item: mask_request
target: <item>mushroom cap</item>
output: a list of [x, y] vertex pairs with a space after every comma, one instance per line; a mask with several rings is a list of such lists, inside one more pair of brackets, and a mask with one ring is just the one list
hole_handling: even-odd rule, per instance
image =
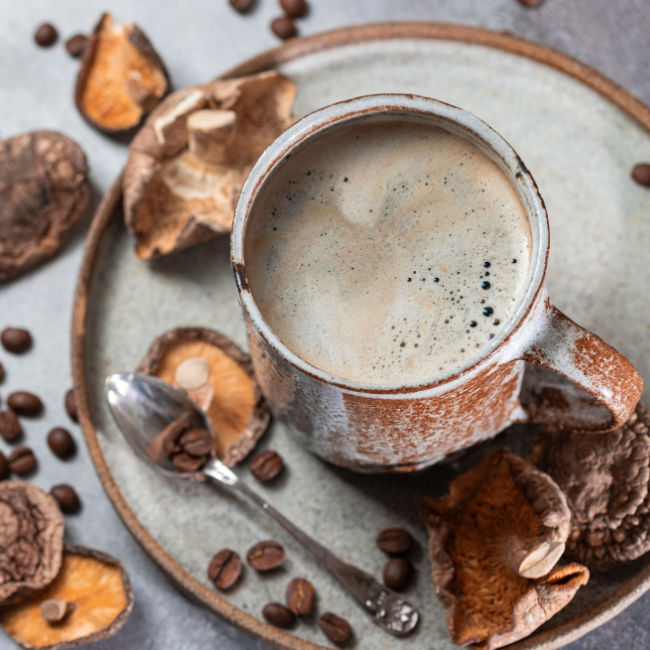
[[640, 402], [627, 422], [617, 430], [608, 433], [588, 434], [544, 429], [535, 439], [528, 453], [529, 460], [553, 477], [565, 494], [572, 515], [571, 530], [567, 543], [567, 553], [583, 562], [592, 569], [604, 571], [622, 563], [634, 560], [650, 549], [650, 414]]
[[12, 137], [0, 142], [0, 166], [2, 173], [0, 180], [0, 280], [4, 280], [18, 275], [56, 254], [61, 247], [69, 230], [89, 209], [91, 198], [91, 187], [87, 178], [88, 168], [84, 152], [74, 141], [62, 134], [50, 131], [34, 131]]

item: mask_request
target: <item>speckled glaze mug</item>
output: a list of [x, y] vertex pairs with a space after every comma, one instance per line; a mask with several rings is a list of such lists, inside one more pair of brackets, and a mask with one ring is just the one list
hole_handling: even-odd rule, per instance
[[[582, 328], [550, 304], [544, 284], [549, 247], [549, 229], [546, 208], [532, 176], [512, 147], [491, 127], [464, 110], [419, 95], [368, 95], [328, 106], [299, 120], [276, 140], [260, 157], [245, 183], [236, 208], [231, 239], [231, 255], [238, 293], [247, 325], [249, 345], [258, 381], [274, 415], [285, 423], [298, 442], [325, 460], [358, 471], [410, 472], [430, 465], [457, 451], [492, 437], [514, 422], [544, 422], [588, 432], [603, 432], [622, 425], [638, 402], [644, 382], [632, 364], [594, 334]], [[466, 140], [492, 159], [509, 179], [526, 211], [531, 233], [531, 260], [525, 289], [513, 315], [485, 349], [482, 358], [441, 379], [396, 386], [364, 384], [331, 375], [294, 354], [268, 326], [251, 293], [246, 273], [245, 238], [252, 205], [260, 190], [270, 177], [280, 174], [288, 154], [315, 136], [340, 125], [379, 118], [430, 123]]]

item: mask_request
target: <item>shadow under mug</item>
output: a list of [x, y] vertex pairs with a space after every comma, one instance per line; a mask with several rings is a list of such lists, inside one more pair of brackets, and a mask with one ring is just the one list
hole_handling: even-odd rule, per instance
[[[549, 227], [545, 206], [533, 178], [516, 152], [495, 130], [469, 112], [430, 98], [411, 95], [389, 94], [358, 97], [322, 108], [299, 120], [270, 145], [254, 166], [243, 188], [236, 207], [231, 238], [231, 256], [239, 298], [247, 325], [249, 347], [258, 381], [273, 414], [284, 422], [297, 441], [323, 459], [354, 470], [406, 472], [424, 468], [459, 450], [493, 436], [514, 422], [542, 422], [587, 432], [603, 432], [620, 426], [629, 416], [640, 397], [643, 381], [631, 363], [597, 336], [579, 326], [550, 304], [544, 285], [549, 246]], [[476, 362], [435, 381], [386, 387], [360, 383], [331, 375], [298, 357], [270, 330], [251, 293], [246, 273], [246, 231], [253, 204], [264, 182], [281, 171], [287, 155], [314, 137], [340, 125], [379, 119], [418, 122], [441, 128], [470, 142], [497, 164], [515, 189], [529, 219], [532, 243], [531, 260], [526, 289], [514, 314]]]

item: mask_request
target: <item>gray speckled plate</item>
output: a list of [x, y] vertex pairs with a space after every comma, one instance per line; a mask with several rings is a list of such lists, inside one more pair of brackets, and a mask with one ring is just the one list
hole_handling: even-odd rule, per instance
[[[297, 115], [337, 100], [371, 92], [411, 92], [432, 96], [470, 110], [495, 127], [514, 145], [534, 174], [549, 208], [552, 238], [548, 282], [551, 297], [561, 309], [617, 347], [634, 362], [647, 380], [650, 376], [649, 299], [650, 193], [629, 180], [630, 167], [640, 159], [650, 159], [650, 111], [602, 76], [561, 55], [510, 36], [469, 28], [431, 24], [401, 24], [358, 27], [291, 42], [237, 67], [238, 74], [275, 66], [298, 83]], [[309, 557], [268, 520], [230, 498], [201, 485], [176, 484], [158, 476], [133, 454], [111, 421], [102, 397], [103, 378], [110, 372], [134, 369], [157, 334], [183, 323], [218, 328], [244, 347], [245, 334], [231, 273], [226, 237], [149, 264], [137, 260], [118, 211], [119, 186], [116, 182], [97, 212], [89, 236], [77, 292], [73, 329], [73, 370], [83, 428], [97, 470], [116, 508], [136, 538], [181, 587], [221, 616], [283, 648], [305, 648], [327, 643], [314, 621], [302, 622], [289, 634], [261, 622], [261, 607], [270, 600], [283, 600], [288, 579], [305, 575], [317, 586], [319, 611], [330, 609], [350, 619], [359, 649], [376, 649], [399, 645], [380, 631]], [[416, 535], [418, 578], [407, 594], [422, 609], [422, 622], [415, 634], [399, 643], [402, 648], [451, 648], [443, 613], [430, 584], [425, 532], [416, 513], [421, 496], [442, 493], [455, 472], [475, 461], [485, 448], [474, 450], [460, 461], [414, 476], [362, 477], [327, 465], [294, 445], [277, 422], [264, 437], [261, 448], [275, 447], [285, 458], [289, 469], [279, 485], [259, 488], [289, 517], [347, 559], [378, 576], [386, 559], [373, 543], [377, 532], [388, 525], [404, 525]], [[608, 576], [595, 576], [567, 608], [517, 648], [553, 648], [571, 641], [617, 613], [650, 587], [650, 559], [646, 558]], [[224, 596], [213, 591], [205, 571], [213, 552], [227, 545], [243, 554], [257, 540], [273, 537], [283, 541], [289, 554], [285, 569], [264, 578], [249, 569], [239, 587]], [[518, 450], [525, 446], [528, 434], [522, 429], [506, 433], [506, 442]], [[240, 474], [249, 481], [249, 471], [241, 467]]]

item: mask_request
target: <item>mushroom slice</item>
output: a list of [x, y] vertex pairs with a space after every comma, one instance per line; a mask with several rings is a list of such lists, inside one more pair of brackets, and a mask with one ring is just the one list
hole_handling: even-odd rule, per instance
[[141, 121], [156, 105], [169, 90], [170, 84], [166, 69], [161, 59], [142, 30], [135, 25], [125, 24], [115, 25], [111, 15], [104, 12], [90, 37], [78, 76], [75, 91], [75, 102], [83, 117], [94, 127], [111, 135], [127, 135], [140, 125]]
[[91, 198], [91, 188], [87, 178], [88, 170], [85, 155], [80, 146], [64, 135], [49, 131], [33, 131], [0, 141], [0, 238], [0, 280], [4, 280], [18, 275], [56, 254], [61, 247], [70, 229], [88, 210]]
[[23, 481], [1, 481], [0, 486], [0, 604], [5, 605], [25, 599], [30, 593], [47, 585], [54, 580], [60, 569], [63, 544], [64, 520], [56, 501], [37, 487]]
[[586, 584], [590, 572], [579, 564], [556, 567], [568, 534], [570, 514], [563, 494], [550, 478], [522, 459], [503, 449], [497, 449], [490, 453], [475, 467], [451, 482], [448, 495], [437, 499], [427, 498], [422, 502], [421, 513], [430, 534], [429, 548], [435, 590], [445, 609], [449, 633], [456, 643], [486, 648], [497, 648], [525, 637], [567, 604], [581, 585]]
[[572, 515], [570, 534], [567, 543], [567, 553], [583, 562], [592, 569], [603, 571], [635, 559], [650, 550], [650, 415], [640, 402], [628, 421], [619, 429], [605, 434], [589, 434], [550, 430], [542, 431], [535, 439], [528, 453], [529, 459], [541, 469], [551, 475], [566, 495]]
[[144, 259], [182, 249], [230, 231], [235, 203], [246, 176], [259, 155], [292, 122], [291, 111], [296, 91], [293, 81], [273, 71], [247, 77], [216, 81], [173, 93], [154, 110], [131, 144], [123, 181], [125, 222], [136, 238], [136, 254]]
[[163, 334], [154, 341], [138, 368], [139, 372], [153, 375], [181, 389], [203, 409], [210, 419], [215, 435], [215, 454], [227, 465], [231, 467], [243, 460], [253, 448], [268, 426], [270, 419], [270, 413], [255, 378], [250, 357], [226, 336], [214, 330], [197, 327], [179, 327]]
[[133, 604], [133, 594], [127, 574], [119, 562], [107, 554], [80, 546], [66, 545], [60, 572], [51, 584], [33, 595], [28, 601], [0, 610], [0, 623], [16, 642], [27, 649], [61, 650], [94, 642], [111, 636], [119, 630], [130, 614]]

